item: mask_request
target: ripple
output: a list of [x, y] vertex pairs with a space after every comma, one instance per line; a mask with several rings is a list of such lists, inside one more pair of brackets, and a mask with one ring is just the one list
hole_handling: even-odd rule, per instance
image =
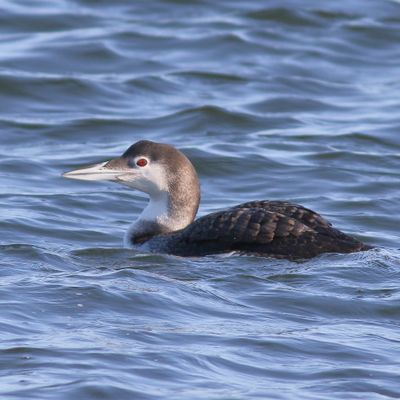
[[262, 9], [248, 13], [247, 16], [250, 18], [260, 20], [265, 20], [275, 22], [281, 24], [297, 26], [315, 26], [318, 22], [317, 20], [313, 20], [310, 16], [303, 12], [297, 10], [281, 7], [273, 8]]
[[[399, 200], [399, 87], [397, 74], [399, 33], [398, 2], [373, 0], [362, 5], [356, 0], [327, 4], [304, 0], [301, 6], [291, 0], [265, 6], [256, 1], [211, 3], [207, 0], [108, 3], [89, 0], [51, 2], [39, 0], [30, 8], [9, 0], [1, 2], [0, 87], [1, 96], [0, 203], [0, 288], [2, 347], [0, 354], [0, 394], [6, 398], [68, 398], [141, 399], [182, 398], [196, 399], [249, 398], [377, 398], [400, 397], [396, 373], [399, 359], [399, 220], [396, 211]], [[62, 179], [62, 171], [115, 157], [140, 138], [175, 144], [194, 162], [203, 188], [199, 216], [251, 199], [288, 199], [320, 212], [338, 227], [376, 247], [360, 254], [327, 254], [301, 263], [250, 256], [228, 255], [186, 258], [142, 253], [122, 248], [123, 233], [145, 206], [147, 196], [109, 182], [82, 182]]]
[[325, 111], [327, 112], [331, 112], [335, 110], [340, 110], [340, 105], [330, 104], [326, 102], [299, 97], [281, 97], [265, 100], [252, 104], [247, 105], [248, 108], [255, 111], [263, 113], [267, 112], [270, 113], [281, 113], [283, 109], [285, 113], [291, 114], [295, 112], [321, 112]]

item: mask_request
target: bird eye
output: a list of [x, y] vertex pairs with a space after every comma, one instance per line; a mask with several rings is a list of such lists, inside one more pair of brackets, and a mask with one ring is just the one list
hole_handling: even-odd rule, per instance
[[136, 164], [137, 166], [142, 167], [146, 166], [148, 163], [148, 161], [146, 159], [142, 158], [138, 160], [137, 159]]

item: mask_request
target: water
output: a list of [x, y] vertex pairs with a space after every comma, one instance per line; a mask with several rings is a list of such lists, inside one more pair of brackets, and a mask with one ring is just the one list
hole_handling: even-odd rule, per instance
[[[0, 397], [6, 399], [367, 399], [400, 398], [400, 267], [399, 234], [400, 168], [400, 3], [386, 0], [327, 2], [303, 1], [130, 1], [5, 1], [0, 2], [0, 229], [1, 273], [0, 354]], [[63, 171], [119, 155], [132, 143], [143, 138], [174, 144], [190, 157], [199, 172], [203, 192], [200, 215], [252, 199], [289, 199], [317, 210], [343, 230], [379, 248], [350, 256], [329, 254], [301, 263], [253, 257], [221, 256], [188, 259], [159, 255], [139, 254], [121, 247], [124, 230], [145, 205], [145, 196], [114, 184], [71, 181], [59, 177]]]

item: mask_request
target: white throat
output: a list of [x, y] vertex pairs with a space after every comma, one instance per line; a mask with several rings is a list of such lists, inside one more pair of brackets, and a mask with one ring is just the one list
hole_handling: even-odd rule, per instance
[[157, 196], [150, 196], [149, 202], [137, 219], [129, 227], [124, 237], [124, 243], [125, 247], [132, 247], [131, 238], [145, 228], [148, 223], [154, 223], [165, 228], [168, 231], [174, 231], [185, 228], [189, 222], [183, 219], [178, 219], [171, 215], [170, 199], [168, 191], [162, 193], [158, 193]]
[[168, 193], [163, 193], [156, 196], [150, 196], [149, 202], [135, 222], [136, 223], [143, 221], [155, 222], [159, 224], [163, 224], [163, 225], [167, 222], [169, 215], [169, 198]]

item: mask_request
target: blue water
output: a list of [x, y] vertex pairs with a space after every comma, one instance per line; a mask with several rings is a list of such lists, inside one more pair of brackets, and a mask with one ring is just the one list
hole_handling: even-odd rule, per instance
[[[400, 2], [383, 0], [330, 2], [300, 1], [123, 1], [0, 1], [0, 376], [0, 397], [6, 399], [351, 399], [400, 399], [400, 266], [398, 205], [400, 201]], [[141, 139], [165, 142], [180, 148], [193, 162], [201, 178], [202, 198], [199, 215], [253, 199], [289, 199], [316, 210], [346, 232], [377, 248], [371, 251], [347, 255], [327, 254], [301, 263], [246, 256], [189, 258], [142, 254], [122, 248], [123, 233], [147, 202], [142, 194], [111, 183], [80, 182], [62, 179], [61, 172], [120, 155], [130, 144]]]

